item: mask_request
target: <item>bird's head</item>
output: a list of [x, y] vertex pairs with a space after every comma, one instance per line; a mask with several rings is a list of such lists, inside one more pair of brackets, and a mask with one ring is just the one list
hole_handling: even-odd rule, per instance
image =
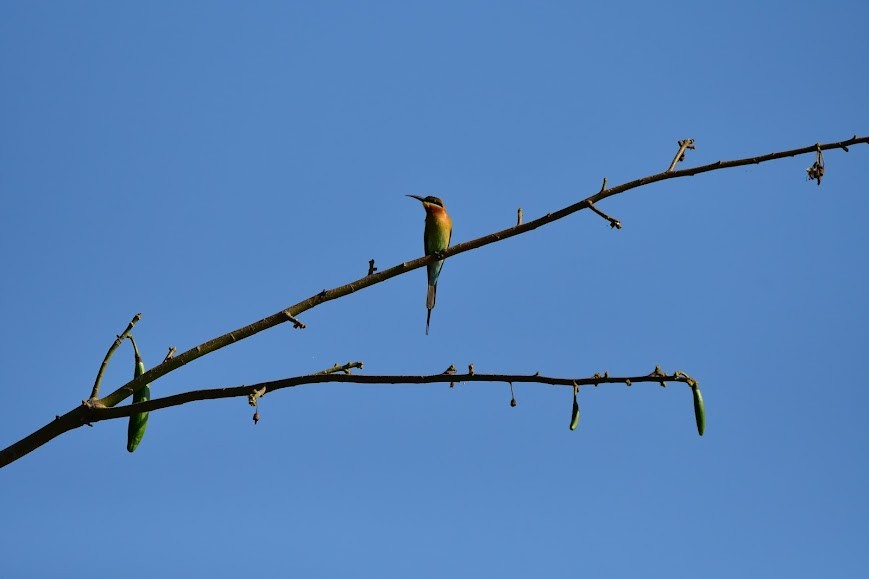
[[438, 207], [445, 210], [445, 206], [443, 202], [440, 198], [434, 196], [430, 196], [422, 197], [415, 195], [410, 195], [410, 194], [406, 196], [416, 199], [421, 202], [426, 209], [427, 210], [432, 206]]

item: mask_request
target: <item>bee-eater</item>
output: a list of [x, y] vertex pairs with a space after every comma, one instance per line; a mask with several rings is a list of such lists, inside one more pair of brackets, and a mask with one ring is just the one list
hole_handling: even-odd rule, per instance
[[[424, 247], [425, 255], [430, 255], [448, 249], [451, 238], [452, 224], [451, 219], [447, 213], [443, 201], [439, 198], [434, 196], [420, 197], [416, 195], [407, 195], [418, 200], [422, 203], [426, 213], [424, 235]], [[428, 285], [426, 303], [427, 311], [426, 336], [429, 332], [431, 311], [435, 306], [437, 281], [445, 260], [437, 260], [428, 264]]]

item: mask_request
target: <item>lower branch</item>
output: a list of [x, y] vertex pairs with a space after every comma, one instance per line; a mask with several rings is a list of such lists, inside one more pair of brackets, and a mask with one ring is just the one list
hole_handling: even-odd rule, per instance
[[0, 468], [20, 458], [60, 435], [87, 424], [126, 417], [136, 413], [149, 412], [177, 406], [196, 401], [255, 396], [259, 398], [268, 393], [287, 388], [310, 384], [339, 383], [372, 384], [419, 384], [489, 382], [513, 383], [535, 383], [554, 386], [574, 387], [579, 386], [596, 386], [604, 384], [624, 384], [628, 386], [637, 383], [684, 383], [695, 389], [698, 382], [680, 370], [668, 375], [657, 368], [651, 374], [634, 376], [611, 376], [607, 373], [580, 378], [543, 376], [539, 374], [483, 374], [471, 372], [466, 374], [444, 373], [429, 375], [366, 375], [342, 373], [361, 366], [360, 362], [353, 362], [318, 373], [247, 385], [189, 391], [140, 403], [117, 407], [99, 407], [84, 403], [0, 452]]

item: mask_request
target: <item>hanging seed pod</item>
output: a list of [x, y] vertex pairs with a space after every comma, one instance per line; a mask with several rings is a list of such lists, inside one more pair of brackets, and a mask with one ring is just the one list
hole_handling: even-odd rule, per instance
[[580, 412], [577, 398], [578, 390], [578, 386], [574, 385], [574, 392], [573, 399], [572, 412], [571, 419], [569, 427], [571, 431], [575, 430], [578, 426], [580, 418]]
[[692, 387], [694, 410], [697, 429], [700, 436], [704, 435], [705, 425], [705, 405], [699, 387], [695, 385]]
[[[147, 426], [148, 418], [148, 412], [131, 414], [128, 425], [127, 450], [131, 453], [135, 451], [143, 437]], [[144, 363], [141, 357], [135, 341], [132, 336], [128, 336], [134, 346], [135, 363], [134, 378], [142, 375], [145, 371]], [[150, 400], [150, 391], [149, 384], [147, 384], [133, 394], [133, 403], [144, 402]]]

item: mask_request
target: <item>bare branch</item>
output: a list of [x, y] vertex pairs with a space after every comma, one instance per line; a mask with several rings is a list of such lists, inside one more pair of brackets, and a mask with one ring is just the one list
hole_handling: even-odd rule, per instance
[[443, 373], [427, 375], [373, 375], [334, 373], [318, 373], [255, 384], [189, 391], [136, 404], [107, 408], [88, 408], [87, 421], [94, 422], [126, 417], [139, 412], [150, 412], [198, 401], [240, 397], [244, 397], [251, 401], [278, 390], [305, 385], [332, 383], [347, 383], [369, 385], [460, 383], [484, 382], [489, 383], [534, 383], [553, 386], [597, 386], [605, 384], [668, 383], [683, 383], [690, 386], [698, 384], [696, 380], [683, 372], [678, 371], [671, 374], [655, 373], [633, 376], [613, 376], [597, 374], [582, 378], [544, 376], [539, 374], [482, 374], [478, 373], [452, 374]]
[[137, 313], [131, 320], [125, 330], [119, 335], [117, 335], [115, 340], [110, 346], [98, 371], [92, 390], [90, 398], [95, 400], [99, 394], [100, 385], [106, 368], [110, 360], [114, 353], [128, 335], [136, 324], [141, 318], [141, 313]]

